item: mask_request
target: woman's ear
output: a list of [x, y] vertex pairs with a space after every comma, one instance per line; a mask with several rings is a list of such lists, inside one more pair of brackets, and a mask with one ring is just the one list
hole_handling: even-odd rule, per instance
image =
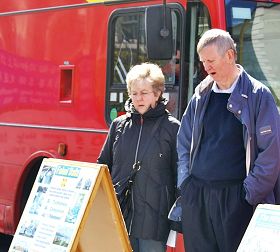
[[161, 97], [162, 93], [161, 91], [157, 91], [156, 93], [155, 91], [155, 95], [157, 99], [157, 102], [159, 102], [159, 98]]

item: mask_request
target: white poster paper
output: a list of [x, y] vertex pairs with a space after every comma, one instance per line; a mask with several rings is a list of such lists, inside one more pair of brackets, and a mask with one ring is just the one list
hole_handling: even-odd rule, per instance
[[40, 252], [44, 251], [57, 252], [65, 252], [70, 251], [89, 199], [99, 171], [99, 167], [91, 163], [78, 162], [72, 161], [53, 159], [44, 159], [37, 176], [30, 195], [9, 250], [9, 252], [25, 251], [28, 252]]
[[260, 204], [256, 209], [248, 227], [237, 251], [238, 252], [267, 252], [265, 251], [274, 252], [279, 252], [280, 246], [280, 205]]

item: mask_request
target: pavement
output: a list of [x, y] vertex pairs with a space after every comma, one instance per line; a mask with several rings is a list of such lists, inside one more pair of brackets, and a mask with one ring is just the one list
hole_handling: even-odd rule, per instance
[[12, 236], [11, 236], [0, 234], [0, 252], [8, 252], [9, 247], [12, 240]]

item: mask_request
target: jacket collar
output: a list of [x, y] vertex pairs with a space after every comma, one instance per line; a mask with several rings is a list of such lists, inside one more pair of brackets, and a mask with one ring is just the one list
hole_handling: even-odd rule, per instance
[[[142, 115], [143, 118], [156, 118], [162, 116], [165, 112], [167, 101], [165, 98], [162, 98], [161, 101], [159, 101], [155, 108], [151, 108], [146, 112]], [[125, 106], [126, 113], [136, 118], [140, 118], [142, 116], [136, 111], [132, 102], [131, 98], [130, 98], [126, 101]]]
[[239, 68], [241, 72], [237, 85], [233, 91], [229, 99], [228, 106], [229, 110], [236, 114], [241, 114], [242, 112], [243, 106], [246, 102], [247, 104], [248, 98], [253, 94], [251, 93], [256, 93], [259, 89], [263, 87], [263, 85], [258, 81], [252, 77], [244, 70], [242, 66], [238, 65]]
[[211, 91], [214, 81], [212, 77], [209, 74], [195, 89], [194, 93], [196, 98], [199, 99], [200, 99], [201, 95], [206, 92], [206, 93]]
[[[244, 100], [245, 99], [247, 100], [249, 95], [252, 91], [252, 85], [250, 85], [251, 81], [250, 78], [252, 78], [243, 68], [242, 66], [237, 64], [237, 66], [240, 70], [240, 75], [237, 81], [237, 83], [230, 96], [228, 104], [228, 109], [234, 113], [235, 114], [241, 114]], [[196, 87], [194, 96], [198, 100], [202, 98], [207, 100], [211, 92], [213, 87], [214, 81], [212, 77], [208, 75], [200, 84]]]

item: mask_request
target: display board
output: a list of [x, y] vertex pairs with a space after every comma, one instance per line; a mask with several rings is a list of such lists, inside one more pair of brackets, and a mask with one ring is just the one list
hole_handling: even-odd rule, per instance
[[10, 247], [9, 252], [16, 252], [20, 251], [31, 252], [65, 252], [119, 251], [131, 251], [130, 245], [124, 222], [117, 201], [107, 166], [93, 163], [45, 158], [42, 163], [37, 176]]
[[280, 252], [280, 205], [261, 204], [257, 207], [251, 220], [241, 242], [237, 252], [267, 252], [265, 251], [274, 252]]

